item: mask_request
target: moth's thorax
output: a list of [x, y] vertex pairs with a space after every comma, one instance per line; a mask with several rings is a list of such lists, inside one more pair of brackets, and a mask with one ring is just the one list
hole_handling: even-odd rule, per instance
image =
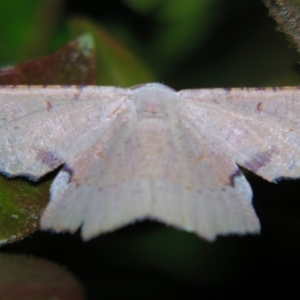
[[147, 118], [167, 119], [169, 118], [178, 97], [175, 91], [168, 87], [157, 83], [143, 85], [133, 89], [133, 99], [135, 103], [138, 117], [142, 119]]

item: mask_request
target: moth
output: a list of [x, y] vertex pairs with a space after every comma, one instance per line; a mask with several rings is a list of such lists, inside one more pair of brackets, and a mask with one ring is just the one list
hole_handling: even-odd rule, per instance
[[252, 194], [251, 187], [239, 169], [238, 164], [271, 182], [281, 177], [298, 177], [300, 173], [300, 88], [271, 88], [195, 89], [176, 91], [157, 82], [125, 89], [116, 87], [94, 86], [5, 86], [0, 89], [0, 171], [8, 177], [26, 176], [33, 180], [37, 180], [49, 172], [63, 165], [53, 182], [50, 191], [50, 201], [43, 214], [40, 223], [42, 229], [74, 232], [81, 227], [82, 239], [88, 240], [102, 233], [114, 230], [138, 220], [151, 219], [163, 222], [172, 226], [194, 232], [202, 238], [213, 241], [217, 235], [258, 233], [260, 229], [259, 221], [251, 204]]

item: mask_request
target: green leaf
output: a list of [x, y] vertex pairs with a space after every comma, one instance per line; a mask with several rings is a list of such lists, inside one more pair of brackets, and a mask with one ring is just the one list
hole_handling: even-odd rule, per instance
[[58, 12], [62, 4], [62, 0], [45, 0], [41, 1], [37, 0], [26, 1], [22, 0], [15, 0], [11, 1], [0, 1], [0, 8], [1, 13], [0, 24], [0, 35], [1, 39], [0, 48], [0, 64], [14, 63], [32, 59], [45, 53], [58, 21], [59, 14]]
[[49, 190], [51, 179], [41, 184], [33, 184], [24, 179], [7, 179], [0, 176], [0, 245], [16, 241], [25, 237], [39, 228], [39, 219], [48, 202], [49, 196]]
[[126, 87], [134, 85], [154, 81], [154, 76], [142, 61], [137, 58], [133, 53], [124, 46], [114, 37], [98, 25], [97, 25], [90, 21], [82, 18], [74, 18], [70, 23], [70, 27], [74, 34], [79, 34], [85, 32], [92, 33], [95, 40], [97, 56], [97, 83], [101, 85], [112, 85]]

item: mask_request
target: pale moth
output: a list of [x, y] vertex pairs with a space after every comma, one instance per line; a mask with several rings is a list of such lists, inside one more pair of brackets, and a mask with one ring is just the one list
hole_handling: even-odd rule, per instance
[[27, 176], [34, 181], [63, 164], [63, 166], [51, 186], [49, 203], [41, 219], [41, 229], [75, 232], [80, 226], [82, 238], [88, 240], [102, 233], [114, 230], [137, 220], [152, 219], [193, 232], [208, 240], [214, 240], [217, 235], [255, 233], [259, 232], [260, 224], [251, 203], [252, 191], [237, 164], [270, 181], [283, 177], [298, 177], [300, 173], [300, 92], [299, 88], [231, 89], [200, 89], [176, 91], [162, 84], [152, 83], [129, 88], [86, 86], [48, 86], [44, 87], [30, 86], [5, 86], [0, 89], [0, 171], [7, 176]]

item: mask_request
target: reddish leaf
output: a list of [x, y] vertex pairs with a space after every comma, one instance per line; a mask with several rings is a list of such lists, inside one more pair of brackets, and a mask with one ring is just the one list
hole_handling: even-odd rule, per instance
[[83, 288], [73, 275], [57, 265], [46, 260], [37, 258], [18, 255], [6, 254], [1, 253], [0, 256], [0, 289], [1, 299], [18, 300], [20, 299], [25, 300], [39, 299], [40, 300], [59, 299], [61, 300], [65, 299], [80, 300], [85, 298]]
[[0, 84], [22, 84], [41, 85], [46, 84], [50, 85], [61, 84], [67, 85], [76, 84], [88, 85], [95, 84], [96, 80], [95, 57], [94, 46], [92, 37], [89, 35], [85, 35], [69, 43], [59, 50], [50, 55], [24, 64], [0, 69]]

